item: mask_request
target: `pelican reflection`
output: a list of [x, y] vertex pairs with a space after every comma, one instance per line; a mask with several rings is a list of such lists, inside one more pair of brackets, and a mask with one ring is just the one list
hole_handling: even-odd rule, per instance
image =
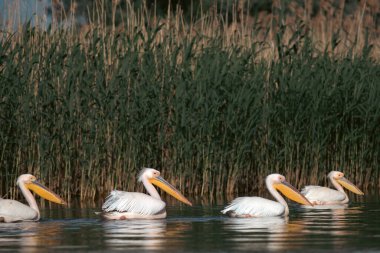
[[224, 219], [224, 225], [226, 229], [232, 229], [238, 232], [259, 232], [266, 231], [275, 232], [279, 232], [283, 231], [284, 227], [288, 222], [288, 217], [275, 216], [271, 217], [250, 218], [246, 219]]
[[[299, 237], [311, 236], [314, 238], [313, 245], [322, 245], [338, 249], [349, 244], [348, 238], [356, 238], [361, 232], [354, 221], [364, 214], [362, 214], [363, 211], [361, 207], [354, 207], [346, 208], [341, 205], [330, 205], [328, 206], [317, 206], [319, 207], [306, 210], [300, 213], [301, 215], [300, 219], [292, 221], [292, 226], [297, 228], [301, 232], [297, 237], [297, 233], [292, 233], [296, 238]], [[301, 241], [299, 245], [303, 245]]]
[[152, 250], [163, 249], [165, 245], [164, 244], [165, 235], [167, 227], [167, 223], [166, 220], [129, 220], [125, 221], [114, 221], [104, 222], [103, 224], [105, 240], [107, 244], [112, 249], [119, 249], [123, 248], [128, 247], [128, 249], [137, 249]]
[[256, 250], [279, 250], [284, 249], [281, 241], [277, 239], [287, 235], [286, 234], [288, 223], [288, 217], [273, 216], [275, 217], [243, 218], [245, 219], [223, 219], [223, 228], [227, 231], [228, 235], [228, 240], [231, 242], [236, 243], [235, 247], [239, 250], [252, 250], [253, 248]]
[[0, 227], [0, 235], [5, 234], [8, 236], [0, 236], [0, 248], [7, 251], [11, 251], [17, 248], [21, 252], [40, 252], [44, 249], [60, 246], [62, 242], [62, 223], [56, 222], [41, 222], [37, 223], [31, 222], [20, 222], [18, 223], [2, 223]]

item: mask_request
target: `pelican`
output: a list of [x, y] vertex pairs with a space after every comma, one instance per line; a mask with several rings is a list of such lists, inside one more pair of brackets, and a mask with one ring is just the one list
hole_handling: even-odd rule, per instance
[[289, 209], [287, 204], [283, 197], [279, 194], [277, 190], [278, 190], [290, 199], [301, 204], [306, 205], [312, 205], [302, 194], [286, 181], [284, 176], [279, 174], [269, 174], [266, 179], [266, 186], [269, 191], [272, 195], [278, 202], [259, 197], [240, 197], [235, 199], [223, 210], [221, 212], [230, 216], [231, 217], [243, 218], [258, 217], [285, 216], [289, 215]]
[[30, 191], [31, 190], [43, 198], [55, 203], [62, 204], [66, 202], [53, 192], [44, 186], [39, 183], [36, 179], [36, 177], [30, 174], [24, 174], [19, 176], [17, 180], [17, 184], [29, 205], [28, 206], [15, 200], [5, 199], [0, 198], [0, 222], [7, 222], [30, 221], [38, 221], [40, 218], [40, 213], [36, 201], [34, 197]]
[[166, 203], [162, 201], [159, 194], [153, 185], [153, 184], [157, 186], [180, 201], [188, 205], [192, 206], [191, 202], [187, 199], [177, 190], [160, 176], [160, 172], [151, 168], [144, 168], [140, 173], [137, 181], [142, 182], [149, 195], [137, 192], [129, 192], [114, 190], [110, 193], [102, 207], [102, 217], [108, 220], [142, 219], [161, 219], [166, 218], [167, 214], [165, 209]]
[[345, 204], [349, 202], [349, 198], [343, 189], [343, 187], [359, 195], [364, 195], [364, 193], [356, 186], [344, 177], [344, 173], [337, 171], [332, 171], [327, 175], [333, 185], [337, 190], [332, 189], [327, 187], [316, 186], [312, 185], [304, 187], [301, 192], [309, 201], [315, 205], [326, 205]]

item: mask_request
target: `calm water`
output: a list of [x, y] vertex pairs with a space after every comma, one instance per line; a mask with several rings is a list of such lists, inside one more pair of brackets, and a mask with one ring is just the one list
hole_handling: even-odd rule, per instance
[[174, 252], [235, 252], [240, 251], [261, 252], [265, 251], [312, 252], [380, 252], [380, 198], [377, 196], [367, 197], [356, 199], [345, 209], [306, 209], [294, 204], [290, 206], [291, 215], [287, 218], [279, 218], [233, 219], [219, 215], [222, 205], [215, 206], [195, 204], [193, 208], [179, 205], [168, 207], [168, 218], [164, 220], [148, 221], [102, 221], [93, 213], [99, 209], [88, 207], [76, 208], [42, 209], [42, 215], [43, 219], [39, 222], [27, 223], [0, 224], [0, 252], [20, 251], [25, 252], [38, 252], [49, 251], [62, 252], [75, 251], [80, 252], [127, 251], [132, 252], [151, 251]]

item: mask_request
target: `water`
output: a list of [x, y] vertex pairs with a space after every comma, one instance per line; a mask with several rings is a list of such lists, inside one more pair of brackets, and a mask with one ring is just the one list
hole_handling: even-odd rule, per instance
[[178, 204], [168, 207], [168, 218], [164, 220], [106, 221], [100, 220], [94, 213], [99, 208], [90, 207], [74, 208], [42, 209], [42, 215], [43, 219], [39, 222], [5, 224], [0, 222], [0, 252], [42, 252], [46, 251], [63, 252], [115, 252], [119, 251], [128, 252], [154, 251], [161, 252], [272, 252], [280, 251], [307, 252], [380, 252], [380, 198], [377, 196], [367, 197], [356, 200], [346, 208], [324, 209], [306, 209], [294, 204], [290, 206], [291, 215], [287, 218], [282, 217], [247, 219], [233, 219], [220, 215], [221, 205], [203, 205], [199, 204], [192, 207], [183, 206]]

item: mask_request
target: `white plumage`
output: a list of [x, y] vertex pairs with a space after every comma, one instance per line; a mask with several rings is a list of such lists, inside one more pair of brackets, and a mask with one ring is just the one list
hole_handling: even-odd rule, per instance
[[137, 192], [127, 192], [115, 190], [111, 192], [109, 196], [106, 198], [105, 202], [102, 206], [102, 216], [106, 219], [113, 220], [136, 219], [161, 219], [166, 217], [166, 203], [162, 201], [157, 191], [153, 185], [154, 184], [179, 200], [191, 206], [191, 204], [183, 195], [161, 177], [159, 171], [149, 168], [144, 168], [139, 174], [138, 181], [142, 182], [149, 195]]
[[240, 197], [233, 200], [222, 212], [224, 214], [229, 214], [235, 217], [263, 217], [280, 216], [285, 214], [285, 206], [284, 206], [277, 202], [263, 198], [259, 197]]
[[40, 219], [40, 214], [38, 206], [34, 197], [30, 191], [31, 190], [42, 197], [50, 201], [60, 204], [65, 204], [65, 202], [58, 196], [47, 188], [36, 181], [35, 176], [28, 174], [24, 174], [19, 176], [17, 180], [17, 184], [26, 200], [28, 202], [29, 206], [15, 200], [4, 199], [0, 198], [0, 222], [7, 222], [30, 221], [36, 221]]
[[230, 216], [239, 218], [260, 217], [287, 216], [289, 213], [288, 205], [284, 199], [277, 191], [278, 190], [291, 199], [299, 203], [306, 205], [313, 205], [292, 186], [286, 182], [285, 177], [279, 174], [272, 174], [267, 176], [266, 181], [266, 186], [268, 190], [277, 201], [278, 202], [259, 197], [240, 197], [233, 200], [228, 206], [224, 208], [221, 212]]
[[8, 222], [29, 221], [35, 221], [39, 219], [39, 213], [35, 210], [28, 206], [24, 204], [14, 200], [4, 199], [0, 199], [0, 219], [4, 222]]
[[343, 188], [344, 187], [349, 190], [357, 194], [361, 195], [365, 194], [361, 190], [357, 188], [354, 184], [345, 178], [343, 173], [339, 171], [332, 171], [327, 175], [332, 184], [337, 190], [326, 187], [317, 186], [313, 185], [307, 186], [304, 187], [301, 192], [309, 201], [315, 205], [328, 205], [345, 204], [349, 202], [349, 199]]
[[347, 196], [343, 193], [339, 191], [330, 188], [318, 186], [310, 185], [311, 186], [306, 186], [302, 189], [301, 193], [311, 202], [317, 204], [321, 204], [324, 202], [328, 203], [332, 203], [343, 202], [346, 198]]
[[151, 196], [143, 193], [135, 192], [127, 192], [115, 190], [110, 193], [102, 207], [103, 212], [115, 212], [138, 213], [142, 215], [153, 215], [165, 211], [166, 203], [159, 199], [154, 198]]

